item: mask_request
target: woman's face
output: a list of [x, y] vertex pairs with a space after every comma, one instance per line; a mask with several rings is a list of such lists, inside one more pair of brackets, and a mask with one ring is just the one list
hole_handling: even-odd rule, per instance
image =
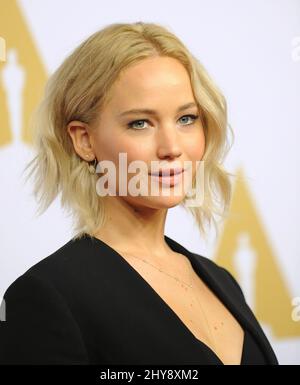
[[[120, 197], [132, 205], [153, 208], [169, 208], [177, 205], [184, 199], [183, 180], [184, 174], [180, 174], [178, 185], [172, 186], [165, 178], [161, 181], [150, 174], [153, 160], [161, 163], [155, 163], [154, 169], [169, 169], [175, 166], [185, 168], [184, 161], [191, 165], [191, 175], [194, 176], [196, 171], [196, 161], [200, 161], [204, 155], [205, 145], [205, 139], [204, 132], [187, 71], [181, 63], [175, 59], [168, 57], [155, 57], [145, 59], [124, 70], [111, 89], [109, 101], [101, 111], [99, 122], [91, 134], [91, 144], [98, 161], [109, 160], [113, 162], [116, 168], [116, 191], [118, 196], [119, 170], [119, 153], [127, 153], [127, 167], [133, 161], [140, 160], [147, 168], [133, 173], [127, 172], [127, 195]], [[142, 175], [148, 186], [148, 195], [131, 196], [129, 180], [138, 174]], [[151, 195], [151, 179], [157, 185], [159, 194]], [[134, 109], [153, 109], [154, 113], [138, 112], [124, 113]], [[174, 195], [174, 187], [181, 189], [181, 193]], [[194, 104], [180, 111], [179, 107], [194, 103]], [[167, 189], [169, 193], [165, 195], [162, 191]]]

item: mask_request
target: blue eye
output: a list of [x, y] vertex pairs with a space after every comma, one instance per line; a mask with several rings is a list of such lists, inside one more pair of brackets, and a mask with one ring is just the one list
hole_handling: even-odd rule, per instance
[[143, 122], [148, 122], [148, 120], [140, 119], [142, 120], [136, 120], [131, 122], [127, 124], [128, 128], [136, 130], [143, 130], [144, 128], [145, 127], [141, 127], [137, 128], [133, 127], [136, 123]]
[[[141, 122], [150, 122], [146, 119], [140, 119], [138, 120], [132, 121], [127, 124], [127, 126], [129, 129], [138, 130], [142, 130], [146, 128], [141, 126], [138, 128], [134, 127], [135, 124]], [[191, 125], [195, 120], [199, 118], [199, 115], [194, 115], [190, 114], [192, 115], [185, 115], [180, 118], [180, 119], [185, 118], [187, 117], [192, 119], [192, 122], [188, 124], [183, 124], [186, 125]]]
[[199, 116], [200, 115], [184, 115], [186, 116], [182, 116], [180, 119], [187, 117], [192, 118], [192, 123], [188, 124], [186, 124], [184, 125], [189, 125], [193, 123]]

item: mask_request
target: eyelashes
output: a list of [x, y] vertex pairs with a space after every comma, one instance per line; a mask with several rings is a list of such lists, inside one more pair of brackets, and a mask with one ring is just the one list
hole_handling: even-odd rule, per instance
[[[141, 122], [148, 122], [149, 124], [149, 120], [147, 119], [137, 119], [139, 120], [135, 120], [128, 123], [127, 126], [128, 129], [132, 129], [137, 131], [139, 130], [143, 130], [146, 128], [144, 127], [140, 127], [138, 128], [134, 127], [135, 124]], [[190, 115], [185, 115], [178, 119], [181, 119], [187, 117], [191, 118], [192, 120], [192, 122], [188, 124], [183, 124], [183, 126], [188, 126], [193, 124], [199, 117], [199, 115], [198, 115], [188, 114]]]

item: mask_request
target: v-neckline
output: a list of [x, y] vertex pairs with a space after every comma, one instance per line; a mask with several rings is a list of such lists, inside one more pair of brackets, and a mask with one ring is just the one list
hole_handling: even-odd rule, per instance
[[[86, 234], [87, 237], [90, 237], [101, 244], [107, 247], [121, 262], [125, 266], [131, 271], [134, 275], [143, 285], [158, 301], [163, 309], [165, 309], [180, 326], [185, 333], [190, 336], [193, 341], [198, 344], [214, 357], [214, 359], [218, 361], [220, 365], [225, 365], [218, 355], [207, 344], [196, 337], [193, 333], [185, 324], [177, 314], [171, 307], [158, 293], [128, 261], [116, 250], [108, 244], [102, 240], [96, 237]], [[246, 330], [245, 330], [236, 316], [227, 306], [212, 287], [210, 285], [208, 281], [205, 277], [200, 275], [197, 269], [195, 269], [194, 262], [190, 253], [186, 249], [181, 247], [180, 253], [184, 254], [189, 260], [194, 271], [197, 275], [208, 287], [216, 296], [218, 299], [226, 308], [232, 315], [244, 330], [243, 343], [240, 361], [238, 365], [242, 365], [245, 353]], [[170, 247], [174, 252], [179, 252], [174, 247], [171, 242], [172, 240], [165, 235], [165, 240]]]

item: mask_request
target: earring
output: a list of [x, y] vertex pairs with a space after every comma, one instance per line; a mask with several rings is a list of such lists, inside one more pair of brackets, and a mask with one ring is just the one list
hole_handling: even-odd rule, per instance
[[97, 163], [97, 159], [95, 157], [94, 162], [93, 164], [89, 164], [88, 168], [90, 173], [93, 174], [95, 174], [96, 170]]

